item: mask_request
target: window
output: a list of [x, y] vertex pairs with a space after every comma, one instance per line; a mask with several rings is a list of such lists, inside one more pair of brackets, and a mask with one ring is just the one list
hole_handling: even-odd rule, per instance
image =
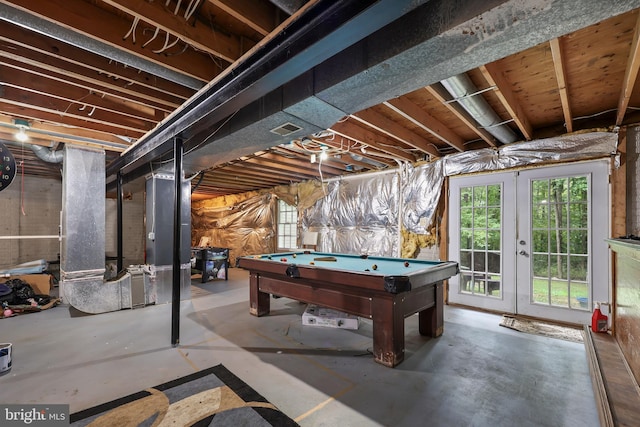
[[297, 248], [297, 210], [295, 206], [291, 206], [279, 198], [278, 203], [278, 213], [277, 232], [278, 238], [277, 245], [278, 249], [282, 249]]

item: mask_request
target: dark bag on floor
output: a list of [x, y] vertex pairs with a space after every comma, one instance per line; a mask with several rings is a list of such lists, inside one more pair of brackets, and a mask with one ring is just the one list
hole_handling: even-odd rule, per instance
[[29, 299], [34, 297], [35, 293], [33, 289], [29, 284], [25, 282], [20, 279], [12, 279], [8, 281], [5, 284], [12, 288], [13, 292], [13, 304], [19, 305], [24, 304], [29, 304]]
[[8, 304], [13, 304], [14, 296], [13, 288], [12, 288], [4, 283], [0, 283], [0, 304], [4, 302]]

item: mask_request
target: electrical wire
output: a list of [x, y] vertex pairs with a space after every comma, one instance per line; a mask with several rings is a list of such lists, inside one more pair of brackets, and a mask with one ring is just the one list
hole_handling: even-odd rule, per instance
[[122, 39], [125, 40], [130, 36], [128, 35], [132, 35], [132, 41], [135, 45], [136, 40], [135, 39], [135, 30], [140, 19], [139, 17], [134, 17], [132, 24], [129, 30]]
[[192, 0], [190, 4], [185, 11], [184, 15], [185, 19], [189, 20], [198, 7], [200, 0]]
[[[144, 48], [154, 40], [157, 36], [159, 32], [160, 28], [158, 27], [156, 27], [155, 31], [152, 37], [146, 42], [142, 45], [142, 48]], [[144, 31], [143, 32], [144, 34]]]

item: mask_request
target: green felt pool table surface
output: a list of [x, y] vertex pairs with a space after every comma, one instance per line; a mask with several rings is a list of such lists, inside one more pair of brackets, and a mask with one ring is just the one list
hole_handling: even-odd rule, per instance
[[348, 254], [341, 254], [318, 252], [303, 251], [299, 252], [286, 252], [270, 254], [265, 254], [254, 256], [255, 259], [266, 260], [282, 263], [299, 265], [300, 266], [312, 266], [337, 270], [342, 270], [380, 275], [399, 276], [412, 274], [427, 269], [442, 265], [441, 261], [433, 261], [410, 259]]

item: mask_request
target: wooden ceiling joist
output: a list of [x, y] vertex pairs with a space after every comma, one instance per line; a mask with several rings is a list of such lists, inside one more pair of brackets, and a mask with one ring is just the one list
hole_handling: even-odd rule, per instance
[[235, 166], [228, 166], [218, 169], [214, 169], [207, 171], [205, 177], [212, 177], [212, 179], [228, 179], [234, 181], [238, 181], [246, 183], [248, 185], [252, 182], [263, 182], [268, 184], [272, 183], [274, 185], [282, 180], [275, 175], [261, 170], [255, 171], [249, 168], [244, 169], [239, 165]]
[[633, 36], [633, 40], [631, 46], [625, 70], [625, 75], [622, 84], [622, 88], [617, 108], [616, 123], [617, 126], [621, 125], [627, 110], [637, 77], [640, 66], [640, 14], [638, 14]]
[[562, 108], [567, 132], [573, 132], [573, 120], [570, 107], [568, 90], [566, 80], [566, 74], [562, 51], [560, 44], [560, 39], [556, 38], [550, 40], [550, 44], [554, 66]]
[[408, 161], [415, 161], [416, 157], [412, 154], [397, 147], [394, 141], [386, 135], [380, 134], [353, 123], [350, 119], [349, 121], [341, 122], [334, 124], [329, 130], [339, 136], [347, 139], [345, 145], [349, 145], [351, 140], [369, 147], [373, 147], [377, 150], [396, 157], [401, 160]]
[[490, 146], [495, 147], [497, 146], [495, 138], [488, 132], [484, 129], [480, 128], [477, 122], [461, 107], [459, 103], [451, 102], [452, 98], [444, 88], [438, 83], [424, 88], [428, 93], [440, 102], [451, 112], [468, 128], [475, 133]]
[[[27, 120], [40, 121], [48, 123], [59, 123], [62, 110], [50, 110], [42, 108], [26, 103], [17, 103], [3, 102], [0, 98], [0, 110], [14, 118], [22, 118]], [[137, 139], [146, 133], [138, 129], [133, 129], [129, 127], [123, 127], [117, 126], [110, 122], [91, 120], [87, 120], [84, 118], [76, 115], [64, 114], [65, 120], [65, 127], [71, 127], [89, 129], [101, 132]]]
[[370, 109], [362, 111], [351, 116], [362, 123], [382, 133], [407, 145], [437, 158], [440, 154], [436, 147], [429, 141], [412, 131], [403, 127], [397, 123]]
[[194, 90], [181, 85], [125, 65], [60, 41], [52, 40], [44, 36], [4, 22], [0, 27], [0, 50], [18, 57], [24, 62], [31, 61], [38, 63], [46, 64], [43, 69], [59, 69], [62, 73], [74, 76], [82, 76], [89, 81], [93, 80], [106, 87], [112, 86], [122, 91], [137, 95], [144, 94], [151, 99], [156, 99], [169, 105], [179, 105], [194, 94]]
[[[80, 108], [88, 113], [95, 108], [144, 121], [156, 122], [157, 112], [155, 108], [122, 98], [100, 93], [89, 89], [66, 83], [61, 79], [51, 79], [41, 76], [34, 82], [30, 81], [34, 78], [30, 73], [22, 72], [16, 72], [14, 68], [0, 65], [0, 76], [3, 76], [3, 84], [8, 89], [2, 97], [8, 100], [12, 98], [11, 89], [15, 91], [16, 100], [27, 98], [28, 93], [59, 99], [67, 104], [66, 110], [73, 108]], [[164, 110], [165, 114], [169, 112]]]
[[275, 17], [276, 9], [271, 4], [264, 2], [259, 2], [248, 0], [206, 0], [224, 11], [263, 36], [267, 36], [275, 27]]
[[[16, 79], [20, 78], [27, 79], [34, 85], [46, 86], [46, 90], [41, 88], [40, 91], [51, 93], [61, 91], [66, 87], [72, 86], [85, 91], [84, 93], [92, 92], [103, 96], [108, 95], [114, 98], [118, 98], [123, 102], [170, 113], [180, 105], [167, 100], [159, 98], [144, 88], [139, 92], [125, 86], [114, 84], [106, 77], [104, 81], [100, 81], [100, 76], [96, 74], [90, 77], [76, 74], [67, 70], [57, 68], [49, 64], [28, 60], [23, 57], [19, 58], [16, 56], [0, 50], [0, 56], [4, 65], [11, 68], [16, 75], [10, 73], [2, 73], [3, 78], [11, 78]], [[83, 94], [73, 99], [82, 100]], [[45, 85], [44, 81], [48, 81]]]
[[[214, 28], [209, 28], [203, 25], [189, 25], [183, 13], [174, 14], [160, 2], [152, 2], [141, 0], [101, 0], [106, 3], [130, 15], [135, 19], [146, 22], [152, 27], [161, 30], [163, 34], [157, 38], [161, 40], [167, 39], [173, 41], [177, 38], [199, 50], [216, 56], [227, 62], [232, 63], [240, 57], [242, 53], [240, 39], [231, 35], [222, 33]], [[143, 31], [139, 30], [138, 37], [142, 36]]]
[[388, 107], [403, 117], [452, 147], [461, 152], [465, 151], [463, 139], [457, 135], [445, 125], [419, 107], [414, 103], [404, 97], [400, 97], [384, 103], [384, 105]]
[[163, 46], [163, 41], [158, 41], [159, 47], [154, 42], [154, 46], [143, 47], [144, 42], [134, 43], [123, 39], [131, 28], [131, 20], [120, 17], [94, 4], [80, 0], [51, 0], [43, 1], [21, 0], [0, 0], [0, 2], [13, 6], [42, 18], [54, 24], [67, 28], [72, 28], [81, 34], [119, 49], [126, 49], [131, 53], [165, 67], [173, 71], [178, 72], [199, 80], [205, 83], [214, 78], [221, 70], [209, 56], [201, 52], [190, 49], [181, 52], [181, 48], [176, 47], [171, 52], [176, 54], [171, 55], [154, 53], [153, 50]]
[[520, 104], [516, 99], [510, 84], [503, 75], [497, 64], [494, 62], [478, 67], [490, 86], [495, 86], [495, 93], [522, 133], [527, 140], [533, 139], [533, 131], [532, 126], [524, 113]]

